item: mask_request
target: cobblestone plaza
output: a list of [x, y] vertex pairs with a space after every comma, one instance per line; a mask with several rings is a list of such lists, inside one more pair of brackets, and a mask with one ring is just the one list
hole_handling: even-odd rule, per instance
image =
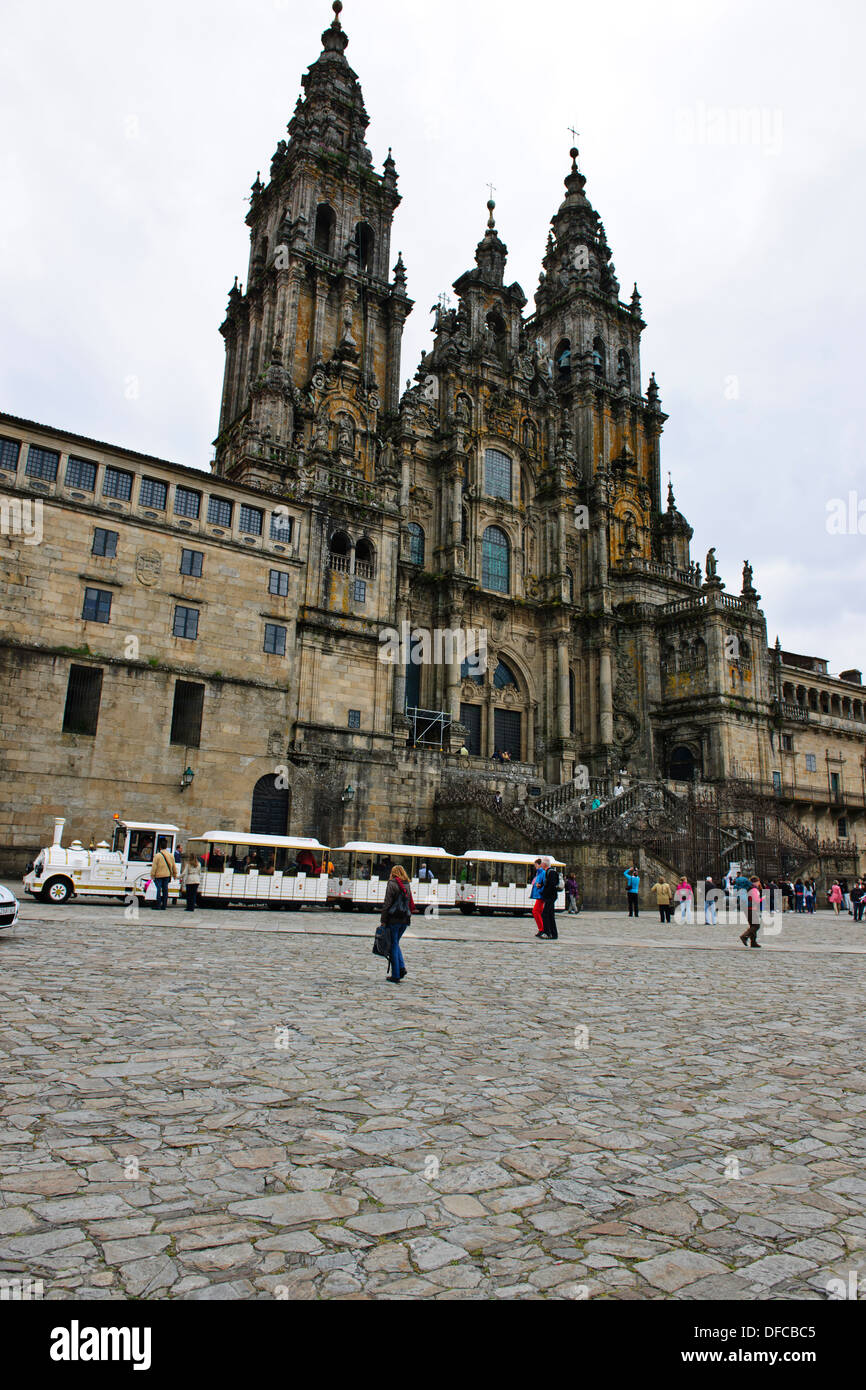
[[615, 912], [560, 917], [560, 941], [534, 943], [528, 918], [416, 919], [404, 941], [409, 976], [399, 991], [385, 987], [383, 963], [369, 954], [373, 918], [330, 913], [199, 912], [190, 928], [179, 909], [127, 921], [122, 906], [24, 904], [18, 928], [0, 938], [4, 1021], [0, 1191], [0, 1278], [41, 1280], [45, 1299], [553, 1299], [823, 1300], [866, 1279], [861, 973], [866, 937], [848, 916], [788, 917], [760, 953], [740, 947], [734, 926], [661, 926], [649, 912], [634, 924]]

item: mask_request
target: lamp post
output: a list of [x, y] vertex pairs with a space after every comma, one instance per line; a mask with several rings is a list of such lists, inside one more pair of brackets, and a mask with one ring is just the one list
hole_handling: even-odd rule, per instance
[[195, 774], [189, 765], [182, 774], [181, 778], [180, 787], [181, 792], [183, 792], [192, 784]]
[[347, 785], [341, 796], [341, 801], [344, 805], [352, 803], [355, 797], [355, 790], [351, 785]]

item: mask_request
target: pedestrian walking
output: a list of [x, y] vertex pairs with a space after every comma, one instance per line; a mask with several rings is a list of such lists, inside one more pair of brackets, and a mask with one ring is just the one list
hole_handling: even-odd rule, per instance
[[558, 940], [558, 932], [556, 924], [555, 911], [556, 900], [559, 890], [559, 873], [549, 857], [544, 857], [541, 862], [545, 872], [545, 881], [542, 895], [543, 907], [542, 917], [544, 928], [544, 937], [549, 940]]
[[708, 876], [705, 881], [704, 890], [704, 916], [705, 924], [717, 925], [717, 906], [722, 896], [721, 890], [716, 885], [712, 877]]
[[805, 903], [807, 914], [814, 914], [816, 906], [816, 885], [813, 879], [805, 882]]
[[734, 880], [733, 886], [736, 894], [737, 910], [737, 916], [747, 917], [748, 905], [748, 894], [751, 887], [751, 880], [746, 874], [741, 871]]
[[159, 850], [155, 857], [151, 866], [151, 877], [155, 885], [157, 895], [155, 905], [155, 910], [165, 910], [167, 906], [169, 885], [171, 880], [178, 877], [178, 867], [170, 849], [166, 847]]
[[542, 864], [542, 860], [539, 856], [534, 863], [534, 875], [530, 890], [530, 898], [532, 902], [532, 913], [537, 929], [536, 939], [540, 939], [544, 936], [543, 907], [543, 892], [546, 875]]
[[628, 908], [628, 918], [639, 918], [639, 897], [640, 877], [637, 867], [633, 865], [630, 869], [624, 870], [624, 877], [626, 881]]
[[389, 982], [399, 984], [407, 973], [400, 945], [400, 941], [411, 920], [411, 913], [414, 907], [409, 881], [405, 869], [400, 865], [394, 865], [387, 884], [380, 921], [381, 926], [390, 934], [389, 947], [389, 972], [386, 978]]
[[841, 887], [839, 882], [834, 880], [828, 895], [829, 903], [833, 907], [835, 915], [838, 917], [840, 910], [840, 906], [843, 900]]
[[196, 911], [198, 893], [201, 882], [201, 867], [198, 857], [191, 851], [187, 851], [182, 860], [180, 871], [180, 883], [186, 898], [186, 912], [192, 912]]
[[847, 880], [844, 878], [838, 881], [842, 894], [842, 905], [846, 911], [850, 911], [850, 906]]
[[747, 897], [748, 928], [740, 937], [742, 943], [758, 949], [761, 944], [756, 940], [761, 923], [761, 884], [759, 878], [752, 878]]
[[864, 908], [866, 908], [866, 886], [861, 877], [852, 887], [850, 891], [850, 895], [853, 911], [853, 917], [855, 922], [863, 920]]
[[667, 882], [659, 878], [652, 886], [650, 891], [655, 895], [661, 923], [671, 923], [673, 895], [673, 887]]
[[680, 923], [693, 922], [693, 903], [694, 895], [691, 885], [684, 875], [676, 886], [675, 897], [678, 907], [678, 914], [677, 919]]
[[572, 915], [577, 914], [579, 910], [577, 901], [578, 889], [577, 881], [572, 870], [569, 870], [565, 881], [566, 907], [567, 912]]

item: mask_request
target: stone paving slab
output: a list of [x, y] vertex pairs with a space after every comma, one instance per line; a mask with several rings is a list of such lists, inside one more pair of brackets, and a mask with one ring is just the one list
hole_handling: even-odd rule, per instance
[[745, 951], [727, 929], [679, 927], [680, 937], [609, 913], [560, 918], [560, 943], [534, 943], [528, 918], [420, 918], [403, 939], [409, 974], [398, 990], [384, 983], [384, 964], [369, 953], [373, 918], [339, 913], [202, 913], [190, 927], [178, 911], [126, 920], [119, 906], [25, 904], [17, 930], [0, 935], [0, 1143], [0, 1272], [40, 1278], [50, 1299], [494, 1298], [789, 1299], [825, 1297], [830, 1279], [866, 1281], [866, 1075], [861, 1008], [866, 929], [825, 913], [788, 922], [760, 953]]

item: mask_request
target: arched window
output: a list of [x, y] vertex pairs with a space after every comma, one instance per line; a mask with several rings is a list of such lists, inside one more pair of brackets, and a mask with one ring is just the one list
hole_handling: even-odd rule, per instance
[[596, 337], [593, 341], [592, 354], [594, 371], [598, 376], [603, 377], [606, 375], [606, 351], [604, 343], [600, 337]]
[[373, 269], [373, 263], [375, 247], [375, 235], [371, 226], [365, 222], [357, 223], [355, 231], [355, 236], [360, 270], [368, 272]]
[[741, 665], [746, 665], [750, 663], [751, 659], [751, 653], [749, 643], [743, 639], [741, 639], [739, 649], [739, 658]]
[[375, 574], [375, 552], [372, 544], [368, 539], [364, 538], [357, 542], [355, 549], [355, 574], [361, 578], [372, 579]]
[[499, 527], [491, 526], [486, 529], [483, 536], [482, 553], [482, 587], [506, 594], [510, 592], [510, 550], [507, 535]]
[[328, 255], [333, 255], [333, 245], [336, 222], [336, 214], [333, 208], [326, 202], [318, 206], [316, 214], [314, 234], [314, 243], [315, 249]]
[[502, 689], [511, 686], [519, 689], [519, 684], [511, 668], [504, 662], [500, 660], [494, 673], [493, 682], [495, 688]]
[[831, 698], [831, 713], [837, 716], [841, 714], [841, 704], [839, 694], [833, 694]]
[[707, 667], [708, 663], [708, 653], [706, 644], [703, 638], [699, 637], [695, 640], [694, 649], [694, 661], [696, 669], [703, 669]]
[[618, 368], [618, 375], [624, 379], [627, 385], [631, 386], [631, 366], [629, 353], [625, 350], [621, 349], [618, 354], [617, 364]]
[[574, 603], [574, 577], [572, 572], [568, 567], [565, 572], [567, 601], [570, 603]]
[[484, 681], [484, 676], [478, 673], [477, 668], [478, 662], [467, 658], [462, 664], [461, 669], [461, 679], [467, 679], [471, 680], [477, 685], [483, 685]]
[[487, 496], [503, 498], [508, 501], [512, 500], [512, 459], [500, 450], [492, 448], [485, 451], [485, 483], [484, 490]]
[[[816, 690], [813, 688], [808, 691], [808, 704], [811, 711], [818, 712], [819, 707], [818, 694]], [[793, 687], [788, 685], [787, 689], [791, 690], [791, 696], [793, 700]]]
[[408, 530], [410, 538], [409, 553], [410, 563], [423, 567], [425, 557], [425, 534], [423, 528], [417, 523], [409, 523]]
[[329, 543], [329, 567], [339, 572], [348, 573], [350, 569], [352, 544], [349, 536], [344, 532], [334, 532], [331, 537]]
[[566, 376], [570, 374], [571, 368], [571, 345], [569, 339], [563, 339], [558, 344], [554, 354], [554, 360], [556, 371], [559, 376]]

